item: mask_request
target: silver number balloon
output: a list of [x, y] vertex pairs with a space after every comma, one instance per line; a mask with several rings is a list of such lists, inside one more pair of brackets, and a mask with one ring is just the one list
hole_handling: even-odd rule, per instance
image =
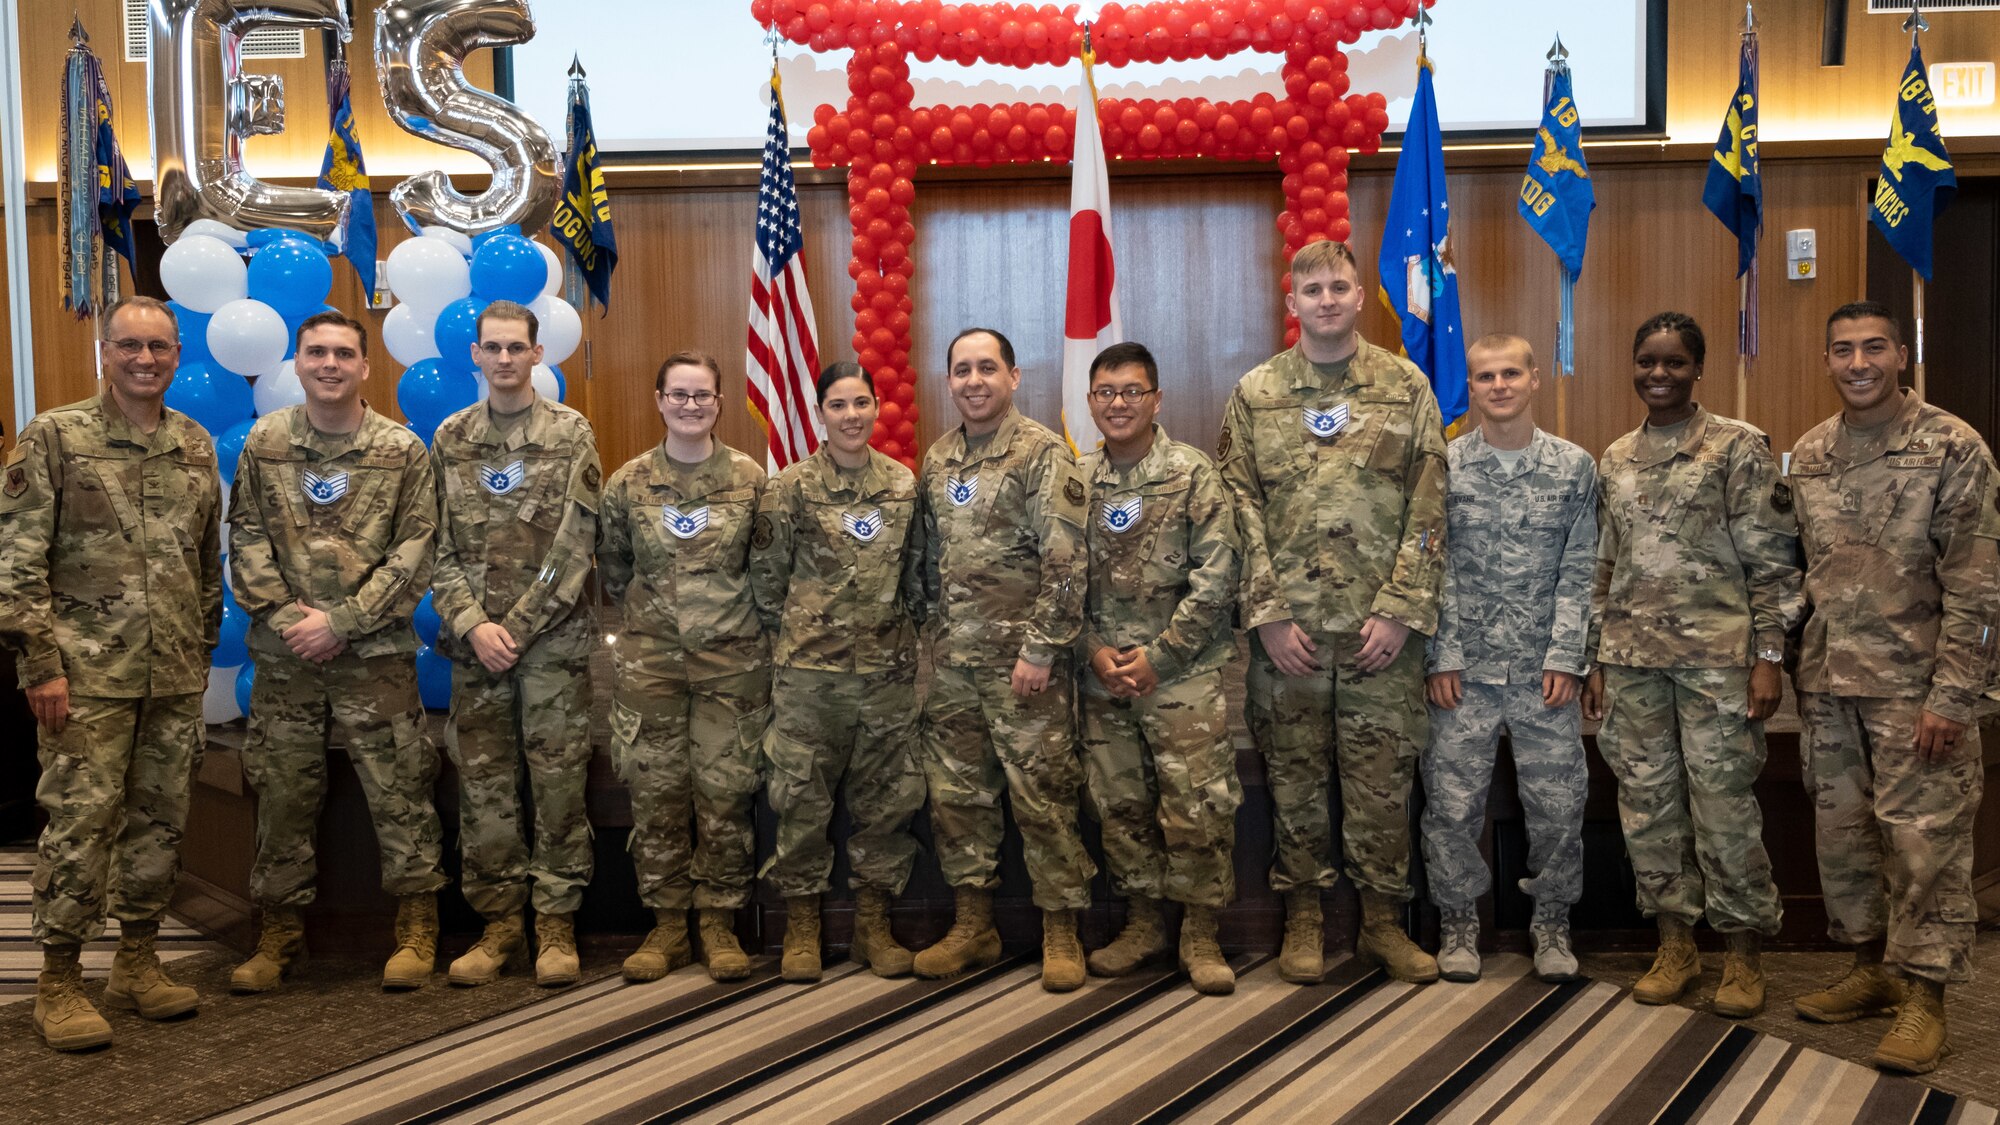
[[156, 170], [156, 217], [163, 241], [172, 242], [194, 219], [215, 219], [238, 229], [285, 227], [325, 238], [343, 223], [350, 200], [345, 192], [269, 185], [246, 172], [242, 147], [249, 136], [280, 132], [284, 127], [282, 82], [277, 77], [242, 73], [240, 47], [243, 36], [263, 26], [331, 28], [345, 38], [349, 31], [342, 0], [149, 0], [149, 102]]
[[546, 131], [516, 107], [493, 94], [471, 86], [463, 77], [463, 59], [481, 48], [525, 43], [536, 33], [526, 0], [391, 0], [379, 10], [374, 43], [375, 60], [383, 97], [392, 117], [403, 129], [419, 137], [476, 154], [493, 167], [490, 187], [476, 197], [457, 192], [443, 172], [432, 170], [404, 180], [393, 189], [389, 198], [412, 229], [436, 225], [470, 235], [516, 223], [529, 234], [548, 225], [560, 192], [553, 146]]

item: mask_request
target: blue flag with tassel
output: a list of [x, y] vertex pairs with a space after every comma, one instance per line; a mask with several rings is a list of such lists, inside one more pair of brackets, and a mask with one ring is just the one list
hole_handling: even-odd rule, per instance
[[1931, 280], [1933, 267], [1933, 226], [1937, 213], [1946, 207], [1956, 192], [1955, 170], [1946, 150], [1919, 45], [1913, 41], [1910, 59], [1899, 82], [1896, 107], [1871, 208], [1871, 219], [1897, 253], [1926, 281]]
[[350, 84], [347, 66], [341, 61], [328, 69], [330, 119], [329, 139], [316, 185], [319, 189], [348, 192], [351, 200], [339, 253], [347, 258], [360, 279], [367, 299], [372, 303], [376, 291], [377, 235], [372, 195], [351, 106]]
[[1420, 55], [1417, 90], [1399, 154], [1378, 262], [1378, 274], [1384, 300], [1401, 321], [1401, 337], [1408, 356], [1429, 378], [1444, 424], [1449, 426], [1468, 410], [1467, 368], [1458, 282], [1450, 230], [1450, 215], [1440, 129], [1429, 59]]
[[610, 207], [592, 124], [587, 85], [580, 63], [572, 60], [567, 115], [567, 164], [563, 187], [551, 221], [551, 234], [564, 248], [573, 267], [582, 274], [592, 298], [608, 309], [611, 280], [618, 254]]
[[1518, 199], [1518, 212], [1558, 256], [1562, 266], [1561, 314], [1555, 351], [1556, 374], [1574, 374], [1574, 288], [1582, 270], [1590, 216], [1596, 205], [1590, 174], [1582, 149], [1580, 115], [1574, 100], [1567, 53], [1558, 42], [1551, 54], [1545, 84], [1545, 110]]

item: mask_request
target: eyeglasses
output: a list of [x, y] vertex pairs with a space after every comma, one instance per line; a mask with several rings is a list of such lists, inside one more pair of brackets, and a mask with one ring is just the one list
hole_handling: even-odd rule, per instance
[[1090, 390], [1090, 396], [1099, 404], [1108, 405], [1115, 399], [1122, 399], [1127, 405], [1135, 405], [1146, 397], [1157, 393], [1157, 389], [1145, 389], [1130, 387], [1119, 389], [1108, 387], [1099, 387]]
[[494, 342], [487, 342], [479, 345], [480, 351], [489, 358], [497, 358], [503, 355], [518, 358], [532, 350], [532, 345], [520, 342], [515, 342], [504, 345]]
[[706, 407], [715, 403], [720, 396], [713, 391], [688, 392], [680, 390], [663, 392], [665, 400], [675, 406], [686, 406], [691, 402], [698, 407]]
[[143, 352], [149, 352], [156, 357], [165, 357], [170, 355], [181, 346], [178, 342], [158, 340], [119, 339], [106, 342], [121, 356], [128, 359], [135, 358]]

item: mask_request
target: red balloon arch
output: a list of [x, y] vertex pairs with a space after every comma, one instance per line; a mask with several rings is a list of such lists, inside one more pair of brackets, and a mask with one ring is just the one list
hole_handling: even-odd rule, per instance
[[[847, 105], [818, 105], [808, 139], [816, 167], [847, 166], [853, 241], [848, 271], [856, 283], [853, 345], [860, 363], [873, 374], [882, 408], [872, 444], [915, 468], [917, 413], [911, 347], [915, 172], [923, 164], [988, 166], [1070, 160], [1076, 111], [1061, 103], [915, 107], [908, 60], [978, 62], [1022, 68], [1073, 63], [1082, 52], [1084, 33], [1074, 8], [1018, 3], [943, 3], [938, 0], [751, 0], [757, 22], [818, 53], [850, 47]], [[1349, 238], [1348, 153], [1376, 151], [1389, 121], [1381, 93], [1351, 93], [1344, 50], [1365, 31], [1393, 28], [1436, 0], [1177, 0], [1128, 4], [1104, 3], [1092, 27], [1095, 57], [1106, 65], [1224, 57], [1245, 49], [1283, 55], [1284, 98], [1265, 93], [1239, 102], [1102, 98], [1097, 107], [1107, 157], [1146, 160], [1197, 157], [1278, 161], [1286, 205], [1277, 218], [1286, 260], [1312, 240]], [[1287, 318], [1286, 344], [1296, 340], [1297, 322]]]

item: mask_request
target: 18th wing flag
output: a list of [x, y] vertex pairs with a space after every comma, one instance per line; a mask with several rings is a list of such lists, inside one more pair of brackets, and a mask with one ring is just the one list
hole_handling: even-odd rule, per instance
[[813, 453], [825, 436], [814, 410], [814, 382], [820, 367], [813, 310], [807, 285], [799, 207], [790, 154], [790, 135], [783, 111], [780, 83], [774, 67], [770, 83], [770, 107], [757, 206], [746, 367], [749, 405], [767, 434], [769, 467], [775, 472]]
[[1761, 177], [1758, 158], [1758, 49], [1755, 34], [1744, 35], [1739, 58], [1739, 82], [1728, 109], [1712, 155], [1703, 194], [1704, 205], [1728, 228], [1738, 241], [1738, 277], [1749, 270], [1754, 260], [1758, 235], [1761, 228]]
[[1098, 123], [1098, 103], [1092, 70], [1094, 55], [1087, 44], [1082, 54], [1083, 72], [1076, 110], [1063, 355], [1062, 410], [1065, 433], [1074, 452], [1080, 455], [1097, 447], [1102, 439], [1089, 410], [1090, 364], [1102, 349], [1123, 340], [1115, 286], [1114, 256], [1109, 239], [1109, 179]]
[[1933, 264], [1933, 226], [1937, 212], [1943, 210], [1956, 193], [1955, 171], [1942, 139], [1934, 97], [1928, 83], [1919, 45], [1913, 42], [1910, 60], [1899, 83], [1896, 106], [1871, 209], [1871, 220], [1892, 246], [1926, 281], [1931, 280]]

